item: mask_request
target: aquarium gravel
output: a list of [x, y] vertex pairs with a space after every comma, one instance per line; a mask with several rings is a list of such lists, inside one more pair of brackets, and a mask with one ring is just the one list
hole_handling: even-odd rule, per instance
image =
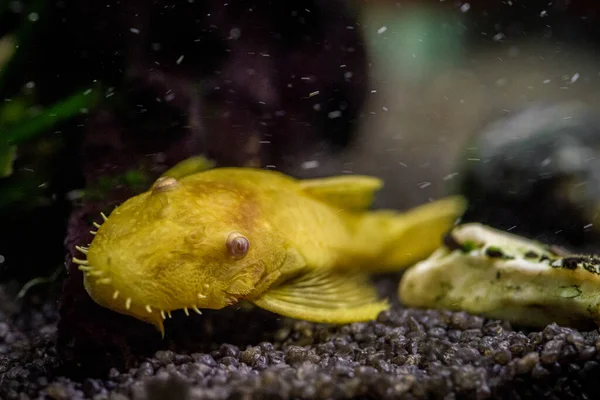
[[[528, 332], [512, 329], [509, 324], [461, 313], [405, 309], [396, 303], [391, 311], [380, 314], [378, 321], [335, 327], [320, 325], [277, 317], [266, 325], [263, 319], [271, 314], [258, 310], [229, 310], [205, 317], [229, 320], [217, 328], [248, 332], [248, 343], [236, 345], [224, 342], [205, 343], [207, 352], [185, 351], [185, 345], [166, 338], [163, 349], [146, 358], [142, 358], [129, 370], [110, 369], [105, 377], [69, 379], [71, 372], [62, 367], [54, 345], [57, 318], [56, 299], [42, 290], [29, 296], [22, 305], [13, 299], [18, 288], [5, 285], [0, 287], [0, 399], [48, 398], [53, 399], [176, 399], [277, 398], [287, 399], [396, 398], [470, 398], [475, 399], [498, 398], [593, 398], [600, 392], [598, 383], [600, 338], [597, 330], [586, 332], [550, 325], [541, 331]], [[383, 292], [394, 292], [395, 280], [388, 279], [379, 283]], [[216, 336], [227, 337], [227, 331]]]

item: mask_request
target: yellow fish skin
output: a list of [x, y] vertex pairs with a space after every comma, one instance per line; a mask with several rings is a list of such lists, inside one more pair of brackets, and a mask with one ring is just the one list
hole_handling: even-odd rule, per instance
[[448, 197], [402, 213], [387, 210], [369, 211], [375, 192], [383, 185], [379, 179], [366, 176], [344, 176], [319, 179], [299, 180], [275, 171], [250, 168], [216, 168], [194, 173], [178, 174], [175, 167], [169, 176], [160, 177], [148, 191], [131, 198], [115, 209], [98, 228], [90, 247], [77, 247], [88, 259], [73, 258], [83, 272], [85, 289], [94, 301], [102, 306], [153, 324], [164, 335], [163, 320], [176, 310], [201, 313], [201, 309], [220, 309], [244, 300], [281, 315], [317, 322], [341, 324], [375, 319], [379, 313], [389, 307], [387, 300], [381, 300], [368, 278], [369, 273], [402, 269], [426, 257], [441, 245], [442, 237], [463, 213], [466, 206], [463, 197]]

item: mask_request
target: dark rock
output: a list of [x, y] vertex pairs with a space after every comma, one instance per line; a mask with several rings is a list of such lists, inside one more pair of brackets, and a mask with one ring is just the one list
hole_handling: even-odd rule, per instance
[[476, 163], [465, 163], [462, 172], [461, 192], [469, 199], [469, 207], [463, 218], [463, 222], [475, 221], [514, 233], [579, 252], [597, 252], [600, 248], [600, 231], [595, 227], [583, 228], [594, 220], [595, 205], [600, 197], [598, 176], [598, 148], [596, 144], [600, 136], [600, 119], [596, 110], [581, 102], [569, 102], [546, 101], [533, 103], [498, 120], [491, 121], [474, 138], [472, 144], [473, 153], [467, 156], [481, 161]]

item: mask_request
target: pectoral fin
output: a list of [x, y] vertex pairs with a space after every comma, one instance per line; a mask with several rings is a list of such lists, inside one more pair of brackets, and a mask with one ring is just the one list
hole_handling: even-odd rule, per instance
[[341, 272], [330, 270], [315, 270], [285, 282], [275, 288], [268, 291], [259, 298], [252, 300], [255, 305], [262, 308], [288, 317], [320, 323], [342, 324], [366, 321], [376, 319], [379, 313], [389, 308], [388, 300], [380, 300], [374, 287], [369, 281], [366, 275], [355, 272]]
[[374, 177], [357, 175], [348, 175], [314, 179], [309, 179], [300, 181], [301, 188], [313, 197], [334, 206], [350, 210], [363, 210], [369, 208], [373, 201], [375, 193], [383, 186], [382, 180]]
[[162, 176], [167, 176], [179, 179], [185, 176], [191, 175], [195, 173], [200, 172], [214, 168], [215, 162], [203, 156], [195, 156], [186, 159], [178, 163], [164, 173]]

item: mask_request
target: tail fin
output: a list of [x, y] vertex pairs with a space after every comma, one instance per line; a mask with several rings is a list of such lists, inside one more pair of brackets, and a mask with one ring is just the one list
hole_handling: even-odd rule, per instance
[[385, 272], [402, 270], [427, 257], [442, 245], [443, 237], [451, 229], [467, 209], [467, 200], [461, 196], [450, 196], [411, 209], [401, 213], [388, 210], [374, 211], [370, 213], [365, 217], [369, 227], [366, 231], [385, 237], [381, 251], [379, 264], [372, 267], [379, 272]]

